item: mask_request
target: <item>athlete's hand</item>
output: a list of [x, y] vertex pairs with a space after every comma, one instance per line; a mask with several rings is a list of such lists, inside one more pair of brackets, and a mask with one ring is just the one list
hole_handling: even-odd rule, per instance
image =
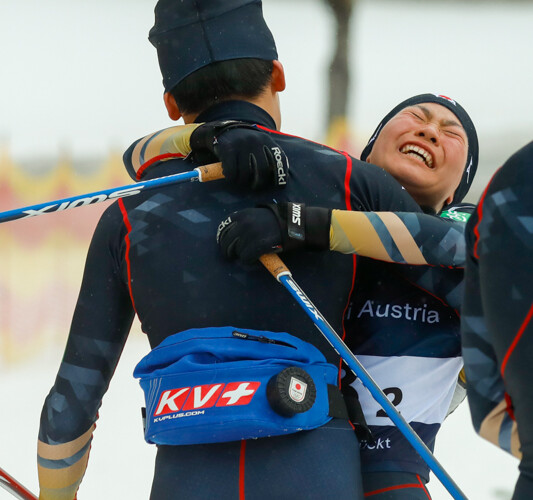
[[224, 175], [227, 180], [239, 186], [256, 190], [272, 187], [285, 187], [287, 183], [289, 164], [285, 153], [269, 134], [258, 129], [253, 125], [241, 122], [227, 121], [225, 122], [213, 122], [202, 124], [191, 133], [190, 144], [193, 154], [201, 154], [206, 151], [212, 154], [221, 162]]
[[224, 256], [230, 260], [237, 259], [244, 263], [250, 264], [257, 260], [263, 254], [281, 251], [282, 238], [280, 225], [273, 211], [265, 207], [258, 207], [245, 209], [232, 214], [220, 223], [217, 233], [217, 241]]
[[317, 207], [306, 207], [301, 203], [284, 203], [267, 205], [246, 209], [233, 213], [220, 223], [217, 233], [217, 241], [224, 256], [229, 260], [237, 259], [246, 264], [254, 262], [263, 254], [301, 249], [325, 250], [329, 248], [329, 231], [331, 216], [331, 210]]

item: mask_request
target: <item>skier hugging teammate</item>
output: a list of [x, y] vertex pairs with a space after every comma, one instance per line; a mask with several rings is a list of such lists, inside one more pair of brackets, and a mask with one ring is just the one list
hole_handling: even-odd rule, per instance
[[38, 445], [41, 500], [74, 499], [85, 472], [99, 408], [120, 356], [136, 313], [152, 348], [134, 370], [146, 395], [145, 439], [158, 446], [150, 499], [364, 498], [428, 499], [429, 467], [304, 314], [256, 260], [265, 253], [279, 252], [308, 295], [431, 450], [440, 425], [453, 406], [452, 400], [462, 365], [459, 323], [465, 255], [464, 225], [474, 207], [462, 203], [477, 169], [478, 147], [475, 129], [466, 111], [453, 98], [427, 93], [400, 102], [380, 123], [359, 160], [350, 155], [279, 131], [281, 116], [278, 94], [285, 89], [285, 76], [259, 0], [159, 0], [149, 38], [156, 49], [165, 89], [164, 102], [171, 120], [183, 119], [188, 126], [165, 129], [135, 141], [124, 155], [126, 169], [136, 182], [187, 171], [220, 160], [226, 181], [173, 186], [118, 199], [103, 214], [93, 235], [65, 353], [56, 380], [42, 410]]

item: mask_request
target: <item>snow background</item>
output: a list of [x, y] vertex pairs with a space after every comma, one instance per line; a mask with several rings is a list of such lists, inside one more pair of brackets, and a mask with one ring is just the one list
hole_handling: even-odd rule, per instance
[[[162, 89], [155, 51], [146, 38], [153, 21], [153, 1], [147, 0], [47, 0], [0, 0], [0, 141], [16, 160], [56, 155], [67, 149], [74, 157], [106, 155], [110, 148], [122, 149], [146, 133], [172, 125], [162, 105]], [[470, 113], [480, 136], [481, 162], [470, 200], [475, 202], [493, 172], [512, 152], [533, 138], [532, 49], [533, 4], [522, 2], [475, 2], [467, 5], [451, 1], [360, 0], [354, 19], [351, 60], [355, 71], [350, 116], [357, 141], [362, 145], [382, 117], [396, 104], [408, 96], [428, 91], [445, 94], [458, 100]], [[78, 500], [119, 498], [148, 499], [155, 450], [143, 442], [139, 408], [142, 404], [142, 392], [131, 374], [136, 363], [148, 350], [148, 342], [137, 332], [133, 332], [101, 409], [87, 473], [79, 493]], [[288, 88], [282, 95], [283, 131], [323, 141], [327, 71], [332, 45], [333, 22], [326, 6], [316, 0], [264, 0], [264, 13], [277, 41], [279, 56], [285, 66]], [[0, 467], [37, 492], [35, 456], [38, 421], [42, 402], [54, 380], [63, 346], [49, 346], [39, 358], [12, 366], [0, 365], [0, 394], [3, 410], [0, 420]], [[474, 435], [466, 402], [446, 421], [437, 441], [436, 457], [471, 500], [509, 499], [517, 476], [517, 461]], [[429, 486], [435, 500], [451, 498], [434, 477]], [[12, 497], [0, 489], [0, 499]]]

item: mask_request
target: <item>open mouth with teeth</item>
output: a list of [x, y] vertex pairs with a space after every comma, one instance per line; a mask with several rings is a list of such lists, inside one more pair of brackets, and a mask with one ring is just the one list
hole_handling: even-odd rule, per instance
[[400, 149], [400, 152], [416, 159], [423, 162], [428, 168], [433, 168], [433, 160], [432, 156], [429, 152], [422, 148], [418, 146], [411, 144], [407, 144]]

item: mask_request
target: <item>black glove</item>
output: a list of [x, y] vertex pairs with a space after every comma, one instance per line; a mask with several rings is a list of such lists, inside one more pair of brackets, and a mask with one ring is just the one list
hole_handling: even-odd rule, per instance
[[325, 250], [329, 248], [329, 238], [331, 215], [331, 210], [319, 207], [306, 207], [302, 203], [284, 203], [264, 205], [232, 213], [229, 217], [220, 223], [217, 233], [217, 241], [224, 256], [229, 260], [237, 259], [246, 264], [254, 262], [263, 254], [301, 249]]
[[190, 144], [193, 154], [197, 160], [203, 163], [207, 160], [206, 153], [213, 155], [221, 162], [224, 175], [227, 180], [239, 186], [257, 190], [270, 187], [285, 187], [287, 183], [289, 165], [288, 160], [284, 152], [268, 133], [263, 132], [253, 125], [241, 122], [232, 121], [214, 122], [202, 124], [191, 133]]

